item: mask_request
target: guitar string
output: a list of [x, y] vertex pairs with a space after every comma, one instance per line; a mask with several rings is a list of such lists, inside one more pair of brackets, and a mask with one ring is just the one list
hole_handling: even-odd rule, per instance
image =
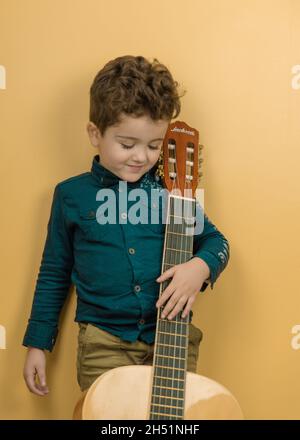
[[[182, 199], [173, 198], [173, 204], [174, 208], [173, 211], [176, 217], [173, 218], [174, 224], [175, 224], [174, 229], [175, 230], [174, 241], [177, 234], [177, 238], [179, 238], [180, 246], [178, 247], [171, 245], [172, 249], [183, 249], [183, 235], [178, 235], [183, 233], [183, 226], [180, 227], [176, 222], [178, 211], [182, 210]], [[173, 385], [176, 379], [175, 376], [179, 379], [181, 378], [180, 371], [174, 368], [176, 364], [175, 357], [175, 350], [173, 347], [173, 358], [172, 381], [172, 386], [173, 390], [174, 400], [177, 401], [177, 405], [179, 402], [178, 398], [179, 396], [179, 385], [180, 381], [177, 380], [177, 387], [174, 387]], [[180, 311], [175, 318], [175, 325], [172, 326], [175, 327], [175, 338], [173, 335], [173, 339], [176, 346], [176, 338], [178, 342], [179, 347], [180, 345], [179, 351], [182, 352], [183, 339], [182, 332], [182, 324], [178, 326], [179, 315]], [[183, 252], [179, 253], [175, 251], [174, 256], [174, 264], [182, 264], [181, 257], [183, 256]], [[180, 408], [176, 409], [176, 416], [180, 415], [179, 414]], [[180, 220], [182, 225], [183, 218], [182, 214]], [[177, 390], [174, 392], [174, 388]], [[173, 378], [175, 379], [173, 382]]]
[[[180, 263], [188, 261], [189, 257], [192, 257], [193, 243], [193, 235], [190, 235], [192, 231], [189, 228], [189, 235], [187, 232], [187, 227], [190, 228], [191, 227], [189, 222], [190, 216], [193, 217], [194, 205], [194, 201], [187, 201], [186, 199], [182, 199], [182, 205], [181, 207], [183, 215], [182, 216], [182, 225], [180, 239], [181, 244], [179, 249], [184, 249], [185, 252], [181, 253], [180, 257], [181, 259]], [[176, 322], [180, 321], [180, 333], [181, 337], [180, 350], [181, 354], [179, 363], [182, 364], [182, 356], [184, 359], [184, 364], [183, 375], [180, 376], [184, 380], [183, 385], [183, 390], [185, 390], [188, 359], [189, 337], [189, 325], [190, 311], [184, 319], [176, 315]], [[184, 413], [185, 396], [183, 393], [183, 399], [182, 404], [180, 408], [183, 417]], [[181, 312], [180, 311], [181, 315], [187, 304], [185, 303]], [[188, 180], [188, 189], [190, 189], [190, 183]], [[189, 251], [189, 254], [185, 253]]]
[[[162, 334], [160, 334], [160, 340], [162, 340], [162, 347], [161, 352], [164, 357], [159, 359], [161, 364], [166, 364], [166, 359], [168, 359], [168, 367], [169, 363], [170, 350], [168, 344], [169, 342], [167, 322], [166, 321], [166, 316], [163, 320], [161, 319], [160, 323], [162, 330]], [[167, 229], [166, 233], [167, 233], [166, 241], [165, 260], [168, 260], [168, 243], [169, 239], [168, 232], [171, 227], [171, 218], [170, 214], [171, 208], [171, 202], [172, 200], [169, 193], [168, 195], [168, 202], [167, 223]], [[160, 368], [160, 381], [159, 379], [160, 385], [159, 399], [159, 404], [162, 405], [162, 398], [161, 387], [163, 383], [167, 384], [167, 381], [163, 382], [163, 375], [166, 373], [163, 373], [164, 368]], [[164, 392], [165, 396], [171, 397], [171, 390], [169, 391], [167, 387]], [[162, 290], [164, 292], [166, 284], [166, 280], [163, 284]], [[164, 273], [166, 269], [166, 262], [164, 262], [165, 267], [162, 269]], [[172, 401], [172, 399], [166, 399], [164, 398], [165, 401], [168, 400]], [[168, 263], [171, 264], [171, 258]]]
[[[159, 358], [155, 357], [156, 366], [154, 363], [154, 375], [156, 394], [155, 392], [156, 397], [153, 400], [153, 406], [158, 401], [158, 404], [161, 404], [162, 377], [161, 368], [159, 368]], [[163, 322], [161, 318], [161, 313], [162, 307], [160, 307], [158, 325], [159, 325], [158, 334], [158, 342], [157, 353], [159, 348], [159, 354], [165, 355], [164, 349], [164, 345], [161, 344], [164, 343], [164, 334], [161, 333], [164, 332], [164, 327]], [[169, 207], [170, 200], [168, 193], [167, 202], [166, 223], [166, 227], [165, 234], [167, 234], [168, 229]], [[162, 282], [160, 286], [160, 293], [164, 291], [165, 282]], [[155, 414], [152, 414], [152, 419], [159, 419], [159, 415]], [[165, 262], [164, 260], [163, 269], [163, 273], [165, 270]], [[166, 257], [166, 254], [163, 255]], [[157, 400], [157, 396], [158, 394], [158, 398]]]
[[[171, 407], [175, 406], [176, 414], [172, 414], [172, 409], [168, 411], [170, 416], [176, 416], [181, 415], [176, 412], [184, 411], [184, 406], [178, 406], [179, 401], [178, 398], [178, 393], [181, 391], [179, 387], [175, 387], [176, 393], [176, 398], [174, 395], [174, 391], [175, 371], [177, 371], [177, 379], [182, 378], [180, 374], [181, 370], [180, 365], [182, 361], [182, 351], [185, 350], [184, 355], [185, 362], [184, 369], [184, 376], [187, 370], [188, 348], [188, 330], [190, 312], [184, 319], [177, 317], [183, 313], [186, 303], [182, 310], [176, 315], [175, 320], [171, 320], [169, 321], [165, 319], [160, 321], [163, 332], [163, 338], [159, 338], [163, 340], [163, 356], [166, 356], [168, 364], [167, 367], [171, 367], [169, 364], [171, 348], [173, 348], [172, 358], [173, 362], [172, 375], [172, 387], [170, 393], [169, 399]], [[171, 249], [177, 249], [176, 245], [174, 245], [176, 235], [177, 237], [177, 245], [180, 239], [180, 249], [183, 249], [183, 243], [187, 252], [189, 238], [191, 247], [190, 252], [192, 257], [192, 250], [193, 240], [191, 239], [192, 235], [187, 235], [185, 229], [185, 222], [184, 215], [181, 216], [180, 231], [176, 230], [178, 224], [173, 221], [173, 224], [170, 214], [170, 206], [175, 214], [175, 203], [177, 200], [177, 205], [181, 200], [180, 212], [184, 213], [188, 211], [187, 215], [189, 214], [189, 210], [184, 210], [184, 206], [185, 200], [171, 197], [169, 201], [167, 216], [168, 221], [172, 227], [174, 233], [166, 239], [167, 249], [167, 253], [169, 243]], [[183, 252], [180, 253], [178, 263], [178, 256], [175, 252], [170, 252], [169, 260], [171, 266], [187, 261]], [[174, 332], [170, 331], [172, 327], [174, 330], [174, 323], [175, 325], [175, 344], [171, 347], [169, 333], [174, 336]], [[180, 369], [176, 370], [175, 369], [176, 361], [175, 357], [176, 350], [181, 355], [177, 356], [180, 358], [177, 364]], [[180, 340], [179, 349], [175, 349], [176, 343], [176, 338]], [[167, 368], [167, 374], [164, 373], [168, 380], [169, 378], [169, 368]], [[194, 213], [194, 201], [192, 201], [192, 217]], [[161, 405], [161, 391], [159, 394], [159, 402]], [[185, 347], [183, 347], [183, 338], [185, 338]], [[174, 178], [172, 190], [175, 185], [175, 180]], [[183, 336], [183, 330], [185, 324], [185, 333]], [[176, 406], [173, 400], [178, 401]], [[162, 378], [160, 378], [160, 385], [161, 387]], [[190, 186], [190, 182], [188, 180], [188, 186]], [[180, 261], [182, 257], [184, 261]], [[169, 328], [165, 328], [167, 324]], [[178, 327], [180, 328], [180, 332], [178, 331]], [[160, 371], [160, 375], [164, 375]], [[174, 239], [171, 237], [174, 235]], [[178, 234], [180, 238], [178, 240]], [[166, 341], [167, 343], [167, 349], [166, 346]]]
[[[175, 371], [178, 380], [180, 377], [180, 370], [175, 370], [176, 361], [175, 356], [176, 351], [182, 354], [182, 347], [183, 343], [182, 338], [182, 322], [180, 325], [180, 333], [178, 330], [178, 318], [176, 315], [175, 319], [168, 321], [165, 316], [165, 320], [160, 322], [163, 324], [163, 352], [164, 360], [167, 359], [167, 372], [159, 373], [163, 376], [168, 380], [168, 384], [171, 379], [171, 388], [168, 397], [170, 397], [169, 401], [171, 407], [176, 406], [175, 411], [171, 410], [175, 408], [170, 408], [165, 412], [170, 414], [168, 415], [179, 416], [178, 412], [183, 408], [178, 407], [179, 385], [175, 388], [174, 385], [175, 379]], [[182, 216], [181, 219], [181, 230], [178, 232], [178, 225], [175, 220], [177, 217], [171, 217], [171, 213], [174, 216], [177, 214], [178, 204], [183, 201], [174, 197], [170, 197], [169, 210], [168, 214], [169, 216], [169, 222], [171, 230], [171, 236], [167, 236], [166, 242], [167, 246], [166, 252], [168, 253], [168, 259], [171, 267], [181, 262], [179, 257], [184, 254], [182, 253], [178, 256], [175, 252], [169, 251], [172, 249], [176, 249], [175, 240], [176, 236], [178, 244], [178, 235], [180, 238], [180, 249], [183, 243], [182, 242], [184, 238], [183, 235]], [[177, 338], [179, 349], [175, 349]], [[161, 405], [161, 393], [159, 393], [159, 401]], [[172, 190], [174, 189], [175, 183], [174, 179]], [[170, 368], [172, 373], [172, 377], [170, 377]], [[166, 365], [166, 360], [161, 362]], [[175, 335], [178, 335], [174, 337], [174, 326], [175, 328]], [[171, 335], [173, 339], [171, 342]], [[177, 365], [181, 362], [179, 361]]]
[[[172, 412], [176, 412], [176, 416], [183, 416], [184, 407], [179, 405], [179, 396], [181, 388], [185, 389], [184, 384], [178, 380], [179, 379], [183, 379], [179, 365], [181, 365], [182, 352], [184, 351], [183, 344], [185, 341], [185, 347], [187, 346], [186, 342], [187, 338], [186, 329], [185, 327], [185, 335], [183, 335], [183, 321], [180, 315], [184, 311], [182, 310], [177, 313], [173, 324], [171, 320], [170, 326], [175, 327], [175, 338], [173, 332], [173, 340], [176, 344], [173, 344], [173, 360], [172, 379], [172, 393], [175, 401], [174, 406], [178, 407]], [[173, 198], [173, 212], [175, 216], [173, 217], [174, 227], [174, 238], [172, 241], [171, 249], [186, 250], [182, 245], [186, 245], [185, 225], [184, 214], [184, 206], [185, 200], [182, 198]], [[180, 264], [186, 261], [184, 252], [177, 253], [175, 250], [174, 257], [174, 264]], [[175, 354], [177, 351], [180, 359], [176, 363]], [[180, 188], [178, 180], [178, 173], [176, 173], [177, 187]], [[176, 223], [178, 213], [180, 217], [180, 224]], [[188, 354], [186, 349], [184, 355], [186, 361]], [[177, 245], [177, 246], [173, 244], [177, 236]], [[174, 383], [177, 378], [177, 387], [174, 387]], [[179, 349], [174, 349], [178, 342]], [[178, 365], [178, 370], [175, 370], [175, 365]], [[183, 387], [178, 384], [182, 383]], [[181, 245], [178, 246], [178, 241]], [[186, 168], [185, 171], [185, 176], [186, 174]], [[174, 389], [176, 390], [174, 394]], [[171, 400], [173, 403], [173, 398]], [[176, 401], [177, 405], [175, 405]]]
[[[170, 406], [176, 408], [171, 408], [169, 414], [173, 416], [182, 416], [183, 406], [179, 404], [179, 393], [183, 390], [179, 385], [179, 379], [184, 379], [181, 374], [182, 370], [182, 358], [186, 359], [183, 371], [185, 372], [187, 359], [187, 343], [186, 324], [187, 319], [183, 320], [179, 315], [184, 311], [182, 310], [176, 315], [175, 319], [168, 322], [168, 337], [167, 335], [168, 348], [167, 359], [168, 367], [166, 376], [172, 383], [170, 395]], [[168, 248], [172, 249], [185, 250], [183, 246], [186, 248], [188, 238], [185, 233], [184, 206], [185, 200], [171, 196], [171, 213], [175, 216], [170, 218], [171, 225], [173, 234], [168, 239]], [[185, 262], [185, 256], [183, 252], [178, 254], [171, 251], [169, 251], [169, 258], [171, 266], [173, 266]], [[177, 215], [178, 214], [184, 214], [179, 216], [180, 220], [178, 224]], [[177, 381], [177, 387], [173, 386], [175, 381]], [[175, 359], [177, 358], [176, 354], [177, 352], [179, 360]], [[170, 378], [170, 370], [171, 369], [172, 375]], [[181, 355], [184, 349], [184, 356]], [[169, 365], [169, 361], [173, 364], [174, 365]], [[183, 334], [183, 329], [185, 329], [185, 334]], [[179, 368], [176, 371], [175, 366]]]
[[[185, 381], [185, 373], [187, 368], [188, 348], [188, 330], [187, 323], [189, 318], [189, 314], [184, 320], [181, 316], [186, 305], [185, 303], [182, 310], [176, 315], [175, 326], [175, 334], [180, 335], [178, 338], [180, 341], [179, 345], [180, 347], [178, 351], [180, 360], [176, 363], [180, 369], [177, 372], [176, 377], [179, 378], [179, 377]], [[189, 215], [189, 212], [186, 212], [186, 207], [189, 202], [184, 199], [174, 199], [180, 204], [181, 222], [181, 226], [177, 227], [177, 232], [179, 228], [179, 241], [177, 238], [177, 243], [180, 242], [180, 246], [176, 246], [171, 248], [184, 250], [184, 252], [179, 253], [179, 263], [181, 264], [187, 261], [185, 251], [187, 251], [188, 239], [189, 238], [186, 233], [186, 221], [185, 217]], [[178, 405], [179, 401], [178, 399], [179, 395], [179, 385], [176, 391], [177, 404], [178, 408], [175, 410], [184, 413], [184, 405]], [[182, 374], [182, 358], [184, 358], [184, 362], [183, 375]], [[174, 376], [176, 371], [174, 368]], [[185, 389], [183, 382], [183, 390]], [[184, 403], [184, 400], [181, 402]], [[174, 361], [175, 364], [175, 358]]]
[[[172, 392], [171, 390], [172, 398], [172, 406], [178, 406], [174, 404], [179, 402], [178, 397], [178, 388], [175, 392], [175, 384], [174, 386], [175, 378], [175, 354], [176, 338], [179, 346], [181, 343], [181, 339], [178, 332], [177, 319], [177, 315], [174, 320], [170, 321], [169, 326], [174, 330], [169, 332], [172, 333], [173, 344], [172, 351], [173, 358], [172, 359], [172, 369], [167, 371], [172, 373]], [[174, 197], [172, 199], [172, 216], [173, 214], [172, 221], [172, 232], [175, 232], [171, 236], [171, 242], [170, 249], [176, 249], [175, 242], [175, 238], [179, 232], [177, 222], [178, 206], [179, 200]], [[172, 266], [176, 265], [181, 261], [177, 261], [179, 256], [175, 251], [170, 251], [172, 262]], [[176, 407], [175, 413], [176, 411], [176, 416], [178, 416], [178, 412]], [[177, 387], [179, 387], [179, 381], [177, 381]], [[180, 244], [181, 247], [181, 241]]]
[[[177, 338], [178, 346], [182, 347], [182, 323], [180, 326], [180, 334], [178, 331], [178, 313], [175, 318], [175, 326], [171, 319], [170, 326], [175, 327], [175, 338], [173, 332], [173, 358], [172, 379], [172, 392], [171, 390], [172, 397], [176, 395], [176, 397], [171, 399], [171, 401], [175, 400], [178, 406], [179, 399], [178, 401], [179, 393], [179, 385], [180, 381], [177, 379], [177, 386], [174, 394], [174, 381], [175, 372], [177, 371], [176, 376], [180, 379], [180, 370], [176, 370], [175, 369], [176, 362], [175, 357], [175, 352], [174, 341], [175, 343]], [[177, 234], [173, 234], [171, 238], [173, 238], [172, 241], [171, 249], [177, 249], [174, 245], [173, 247], [176, 235], [178, 239], [178, 230], [179, 228], [180, 233], [183, 233], [182, 220], [182, 215], [180, 216], [181, 224], [181, 229], [175, 221], [177, 213], [175, 207], [177, 201], [177, 209], [179, 206], [182, 210], [182, 199], [177, 198], [173, 198], [173, 212], [174, 216], [173, 219], [174, 225], [174, 230]], [[184, 252], [169, 251], [174, 254], [174, 264], [179, 264], [182, 256]], [[180, 188], [179, 179], [179, 174], [176, 166], [176, 180], [177, 188]], [[180, 239], [180, 245], [179, 250], [182, 249], [182, 235], [179, 235]], [[176, 412], [176, 416], [179, 416], [177, 407], [174, 412]], [[176, 159], [176, 147], [175, 149], [175, 161]], [[178, 351], [182, 351], [181, 347]], [[172, 408], [170, 408], [170, 412], [172, 412]]]
[[[174, 392], [175, 386], [174, 387], [175, 377], [175, 356], [176, 336], [178, 330], [176, 325], [177, 317], [175, 317], [175, 320], [173, 319], [169, 321], [169, 325], [170, 331], [169, 339], [173, 341], [169, 341], [171, 346], [170, 350], [173, 356], [168, 358], [168, 366], [169, 362], [173, 364], [171, 369], [172, 370], [168, 369], [168, 378], [170, 378], [170, 370], [172, 374], [172, 379], [171, 383], [172, 383], [171, 395], [172, 399], [170, 399], [172, 403], [171, 406], [175, 406], [176, 398], [178, 403], [178, 391]], [[172, 205], [171, 214], [172, 232], [176, 232], [171, 235], [170, 249], [176, 249], [175, 244], [175, 238], [177, 233], [178, 233], [176, 221], [176, 217], [178, 205], [178, 199], [172, 196]], [[171, 257], [171, 261], [172, 267], [178, 264], [178, 256], [176, 251], [169, 250], [170, 255]], [[177, 409], [173, 412], [176, 412], [175, 416], [178, 416]], [[170, 414], [173, 408], [170, 408]]]
[[[186, 304], [184, 304], [183, 309], [175, 316], [175, 321], [170, 321], [169, 326], [172, 326], [173, 331], [169, 332], [173, 338], [173, 358], [172, 379], [172, 393], [171, 406], [176, 406], [176, 416], [183, 416], [184, 405], [179, 405], [179, 395], [181, 388], [178, 383], [180, 378], [185, 381], [185, 376], [187, 370], [188, 348], [189, 341], [188, 338], [188, 329], [190, 313], [183, 319], [180, 315], [182, 314]], [[189, 202], [183, 198], [173, 198], [173, 212], [175, 215], [180, 214], [180, 223], [175, 223], [177, 218], [175, 216], [173, 221], [175, 234], [172, 234], [171, 239], [171, 249], [180, 249], [184, 251], [178, 254], [173, 252], [174, 260], [172, 263], [179, 264], [189, 261], [185, 253], [193, 242], [192, 238], [193, 236], [188, 235], [186, 231], [187, 226], [186, 221], [190, 218], [189, 216], [193, 210], [193, 201]], [[176, 356], [175, 356], [176, 352], [179, 354], [179, 359], [177, 363]], [[182, 369], [182, 358], [184, 358], [184, 368]], [[177, 379], [177, 387], [174, 387], [174, 383]], [[174, 349], [178, 342], [179, 349]], [[189, 248], [191, 256], [192, 256], [192, 249]], [[174, 369], [177, 364], [178, 370]], [[175, 336], [174, 338], [174, 328], [175, 326]], [[185, 388], [183, 383], [183, 392]], [[175, 240], [177, 240], [176, 244], [174, 245]], [[188, 188], [190, 183], [189, 181], [188, 181]], [[180, 246], [177, 245], [180, 241]], [[182, 377], [182, 370], [184, 374]]]
[[[179, 389], [179, 385], [180, 381], [175, 378], [180, 379], [180, 370], [175, 370], [176, 360], [175, 351], [176, 341], [181, 348], [182, 344], [182, 338], [181, 334], [182, 328], [180, 332], [177, 324], [178, 322], [178, 313], [174, 319], [170, 320], [169, 325], [170, 330], [169, 333], [169, 337], [172, 341], [169, 348], [172, 353], [172, 357], [167, 360], [172, 359], [172, 370], [171, 368], [172, 377], [171, 384], [172, 382], [171, 397], [172, 407], [178, 405]], [[172, 220], [172, 228], [175, 233], [171, 235], [171, 249], [178, 249], [175, 245], [175, 237], [180, 237], [180, 245], [179, 250], [182, 249], [182, 242], [181, 244], [182, 237], [179, 233], [182, 233], [182, 228], [179, 223], [177, 223], [178, 219], [177, 214], [179, 214], [181, 206], [181, 199], [172, 196], [172, 203], [173, 207], [172, 212], [173, 215]], [[174, 266], [181, 263], [181, 257], [183, 253], [178, 252], [170, 250], [172, 262], [170, 263]], [[169, 413], [177, 413], [171, 415], [179, 416], [178, 411], [180, 411], [180, 408], [170, 408]], [[178, 173], [176, 173], [176, 180], [178, 180]], [[176, 388], [174, 385], [175, 381], [177, 384]], [[179, 189], [179, 184], [177, 181], [177, 186]], [[182, 215], [180, 219], [182, 225]], [[168, 377], [170, 372], [168, 368]], [[174, 405], [176, 401], [177, 405]]]
[[[160, 335], [160, 340], [162, 343], [160, 350], [164, 358], [160, 359], [160, 364], [166, 365], [166, 358], [167, 360], [167, 367], [170, 367], [169, 363], [171, 351], [170, 344], [170, 336], [167, 334], [170, 330], [170, 323], [168, 323], [166, 317], [164, 319], [160, 319], [160, 325], [162, 332]], [[173, 263], [172, 258], [172, 252], [170, 255], [168, 248], [172, 248], [172, 235], [168, 235], [169, 229], [172, 229], [172, 219], [170, 213], [173, 209], [172, 208], [172, 198], [169, 192], [168, 197], [168, 205], [166, 231], [166, 251], [165, 258], [172, 268]], [[168, 381], [163, 379], [169, 379], [169, 368], [167, 368], [167, 373], [160, 365], [159, 372], [159, 383], [160, 389], [159, 396], [158, 400], [160, 405], [162, 405], [162, 396], [161, 387], [163, 384], [167, 385]], [[164, 392], [165, 396], [172, 398], [170, 399], [163, 399], [170, 401], [171, 406], [173, 402], [172, 395], [172, 388], [166, 387]], [[169, 284], [167, 280], [163, 283], [162, 290], [163, 292], [168, 284]], [[166, 412], [166, 417], [170, 411], [165, 406]], [[164, 264], [163, 273], [166, 269], [166, 261]], [[171, 193], [174, 188], [174, 181], [171, 189]]]

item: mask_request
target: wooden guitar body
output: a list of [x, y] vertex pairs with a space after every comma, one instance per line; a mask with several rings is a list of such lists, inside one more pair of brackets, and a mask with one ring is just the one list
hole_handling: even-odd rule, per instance
[[[103, 374], [93, 383], [77, 406], [73, 418], [87, 420], [148, 420], [151, 400], [151, 383], [153, 371], [153, 366], [141, 365], [134, 366], [130, 365], [111, 369]], [[238, 403], [231, 393], [224, 387], [216, 382], [204, 376], [187, 371], [186, 376], [185, 411], [184, 420], [243, 419], [242, 412]], [[162, 405], [159, 419], [176, 420], [176, 416], [171, 416], [167, 414], [165, 418], [161, 414], [165, 412], [166, 405]]]

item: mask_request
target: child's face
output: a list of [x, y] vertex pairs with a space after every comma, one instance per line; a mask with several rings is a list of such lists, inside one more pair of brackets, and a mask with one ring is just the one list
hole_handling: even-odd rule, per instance
[[[110, 126], [102, 137], [98, 128], [91, 121], [87, 125], [87, 129], [91, 143], [97, 148], [99, 152], [101, 165], [108, 169], [123, 180], [134, 182], [152, 168], [158, 160], [165, 135], [170, 122], [166, 120], [153, 121], [149, 116], [144, 116], [136, 118], [121, 114], [121, 123], [118, 125]], [[137, 139], [130, 139], [127, 137], [132, 137]]]

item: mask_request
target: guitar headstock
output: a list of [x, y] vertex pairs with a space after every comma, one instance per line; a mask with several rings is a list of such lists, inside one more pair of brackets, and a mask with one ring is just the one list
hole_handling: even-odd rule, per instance
[[184, 121], [176, 121], [170, 124], [164, 138], [160, 164], [158, 166], [158, 173], [162, 176], [165, 186], [171, 194], [179, 191], [183, 197], [188, 189], [190, 196], [193, 197], [202, 174], [200, 170], [203, 159], [199, 157], [199, 153], [203, 149], [203, 145], [199, 145], [199, 134], [197, 130], [189, 126]]

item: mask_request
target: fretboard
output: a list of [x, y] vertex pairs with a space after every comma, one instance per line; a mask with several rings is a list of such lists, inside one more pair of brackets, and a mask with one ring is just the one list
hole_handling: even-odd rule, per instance
[[[171, 419], [176, 420], [184, 418], [185, 389], [185, 385], [188, 351], [189, 328], [190, 314], [182, 320], [180, 311], [172, 320], [160, 318], [162, 307], [159, 312], [156, 333], [156, 337], [154, 349], [153, 376], [151, 401], [150, 412], [150, 419]], [[188, 219], [195, 218], [195, 210], [196, 204], [195, 199], [181, 197], [170, 195], [168, 201], [162, 269], [164, 272], [172, 266], [183, 263], [191, 259], [193, 252], [193, 237], [194, 223]], [[162, 283], [160, 293], [163, 292], [171, 281], [170, 279]]]

